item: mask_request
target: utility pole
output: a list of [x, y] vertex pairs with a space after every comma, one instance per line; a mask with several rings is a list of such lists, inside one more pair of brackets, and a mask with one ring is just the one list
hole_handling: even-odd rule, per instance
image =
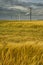
[[32, 9], [33, 8], [29, 7], [30, 11], [30, 22], [32, 18], [32, 16], [31, 18], [32, 14]]

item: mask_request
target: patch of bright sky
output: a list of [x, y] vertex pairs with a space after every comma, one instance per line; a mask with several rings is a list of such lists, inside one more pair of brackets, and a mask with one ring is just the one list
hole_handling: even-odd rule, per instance
[[40, 3], [40, 2], [43, 3], [43, 0], [18, 0], [24, 2], [29, 2]]
[[[18, 0], [18, 1], [21, 1], [21, 2], [36, 2], [37, 4], [38, 2], [43, 2], [43, 0]], [[0, 0], [0, 2], [6, 1], [6, 0]], [[11, 0], [11, 1], [15, 1], [15, 0]], [[10, 0], [7, 0], [10, 1]], [[17, 1], [17, 0], [16, 0]]]

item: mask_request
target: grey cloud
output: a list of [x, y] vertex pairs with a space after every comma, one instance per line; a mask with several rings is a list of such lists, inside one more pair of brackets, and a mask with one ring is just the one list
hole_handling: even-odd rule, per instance
[[[36, 0], [0, 0], [0, 10], [15, 10], [14, 8], [10, 8], [16, 5], [17, 6], [22, 6], [24, 8], [32, 7], [33, 8], [40, 8], [38, 7], [43, 6], [43, 4], [42, 3], [38, 4], [40, 3], [33, 3], [33, 1], [38, 1]], [[18, 11], [18, 7], [16, 10], [17, 11]], [[22, 12], [24, 12], [23, 10]], [[21, 10], [20, 9], [20, 11], [21, 11]]]
[[[43, 1], [43, 0], [40, 1], [41, 0], [0, 0], [0, 6], [5, 6], [9, 5], [7, 6], [14, 5], [25, 6], [31, 6], [33, 5], [38, 6], [43, 6], [43, 3], [42, 1]], [[42, 2], [42, 3], [35, 3], [37, 2]], [[34, 3], [33, 4], [33, 2], [34, 2]]]

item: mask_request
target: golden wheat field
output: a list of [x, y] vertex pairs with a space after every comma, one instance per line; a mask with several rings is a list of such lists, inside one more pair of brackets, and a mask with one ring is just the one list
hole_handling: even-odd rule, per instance
[[32, 21], [24, 21], [26, 20], [22, 21], [24, 20], [20, 21], [18, 21], [14, 20], [16, 21], [12, 20], [11, 21], [9, 20], [0, 20], [0, 65], [43, 65], [43, 21], [34, 21], [36, 20]]

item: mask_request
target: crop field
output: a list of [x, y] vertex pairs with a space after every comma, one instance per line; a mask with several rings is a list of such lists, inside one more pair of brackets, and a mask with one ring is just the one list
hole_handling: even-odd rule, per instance
[[34, 21], [36, 20], [32, 21], [24, 21], [26, 20], [22, 21], [24, 20], [19, 21], [15, 20], [16, 21], [12, 20], [0, 20], [0, 65], [43, 65], [43, 21]]

